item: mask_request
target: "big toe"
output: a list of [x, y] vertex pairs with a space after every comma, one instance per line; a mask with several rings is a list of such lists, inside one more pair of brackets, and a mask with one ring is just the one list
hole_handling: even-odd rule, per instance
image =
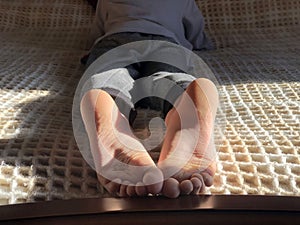
[[153, 167], [146, 172], [143, 177], [143, 182], [146, 187], [147, 191], [152, 194], [157, 194], [161, 192], [162, 191], [163, 183], [163, 174], [159, 168]]
[[180, 190], [179, 183], [176, 179], [172, 178], [167, 178], [169, 179], [165, 180], [163, 187], [162, 192], [163, 195], [169, 198], [177, 198], [180, 194]]

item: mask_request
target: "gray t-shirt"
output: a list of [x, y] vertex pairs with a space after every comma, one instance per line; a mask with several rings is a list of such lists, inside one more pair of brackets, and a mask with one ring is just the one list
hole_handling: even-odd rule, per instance
[[206, 36], [204, 32], [204, 19], [197, 5], [194, 0], [99, 0], [96, 11], [96, 15], [92, 32], [92, 42], [96, 43], [96, 42], [109, 35], [122, 32], [136, 32], [150, 34], [160, 35], [172, 38], [179, 44], [191, 50], [211, 49], [212, 45], [210, 41]]

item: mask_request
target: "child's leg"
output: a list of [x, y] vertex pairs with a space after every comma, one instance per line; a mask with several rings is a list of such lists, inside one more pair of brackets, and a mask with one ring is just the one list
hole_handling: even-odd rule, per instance
[[[107, 92], [100, 90], [91, 90], [85, 94], [81, 102], [81, 111], [88, 135], [96, 166], [99, 180], [104, 187], [111, 193], [122, 197], [138, 195], [141, 196], [149, 193], [156, 194], [161, 191], [163, 178], [160, 170], [156, 168], [155, 164], [141, 143], [135, 137], [132, 133], [127, 119], [119, 111], [113, 99]], [[96, 125], [96, 133], [92, 126]], [[127, 165], [136, 166], [131, 168]], [[154, 185], [146, 185], [150, 183]]]
[[[186, 163], [176, 174], [169, 178], [164, 182], [164, 186], [162, 192], [165, 196], [172, 197], [176, 197], [181, 194], [196, 194], [200, 191], [203, 191], [204, 185], [208, 186], [212, 185], [214, 173], [216, 169], [215, 156], [215, 150], [213, 136], [214, 121], [218, 104], [218, 94], [215, 85], [207, 79], [199, 78], [190, 84], [183, 95], [177, 101], [174, 108], [170, 110], [166, 117], [165, 121], [167, 126], [166, 134], [158, 164], [164, 174], [167, 171], [179, 164], [184, 158], [189, 157], [192, 150], [191, 158]], [[198, 119], [198, 127], [192, 125], [197, 123], [185, 124], [180, 124], [180, 119], [183, 120], [190, 117], [192, 109], [189, 108], [189, 98], [194, 102]], [[194, 149], [187, 149], [195, 135], [198, 139]], [[177, 152], [175, 148], [182, 148]], [[179, 136], [181, 141], [177, 141]]]
[[[130, 83], [134, 81], [128, 73], [126, 69], [117, 69], [93, 76], [91, 80], [92, 86], [92, 90], [86, 89], [80, 103], [80, 109], [82, 117], [89, 140], [90, 147], [97, 172], [99, 180], [104, 187], [112, 194], [123, 197], [136, 195], [140, 196], [150, 194], [148, 193], [156, 194], [161, 191], [163, 180], [163, 176], [160, 170], [158, 169], [148, 153], [132, 132], [127, 118], [121, 113], [116, 103], [119, 98], [113, 99], [112, 95], [119, 96], [118, 92], [122, 93], [123, 97], [130, 99], [129, 93]], [[108, 90], [109, 92], [103, 90]]]

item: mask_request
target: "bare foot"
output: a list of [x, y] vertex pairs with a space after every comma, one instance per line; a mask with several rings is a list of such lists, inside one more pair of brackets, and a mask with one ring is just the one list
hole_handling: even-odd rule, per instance
[[98, 176], [100, 183], [106, 188], [108, 192], [116, 196], [122, 197], [135, 196], [144, 196], [150, 194], [157, 194], [161, 192], [163, 181], [163, 177], [162, 172], [158, 169], [143, 145], [136, 139], [131, 130], [128, 121], [120, 112], [111, 96], [103, 90], [91, 90], [84, 95], [81, 102], [81, 114], [89, 137], [90, 145]]
[[[175, 104], [175, 107], [167, 113], [166, 121], [167, 129], [165, 138], [158, 163], [158, 166], [163, 172], [165, 179], [162, 191], [162, 194], [171, 198], [175, 198], [181, 195], [197, 194], [204, 191], [205, 187], [213, 185], [213, 178], [216, 168], [215, 158], [216, 152], [214, 144], [213, 133], [214, 121], [218, 104], [218, 94], [215, 86], [211, 81], [201, 78], [192, 82], [189, 86], [186, 91]], [[191, 102], [194, 104], [191, 108]]]

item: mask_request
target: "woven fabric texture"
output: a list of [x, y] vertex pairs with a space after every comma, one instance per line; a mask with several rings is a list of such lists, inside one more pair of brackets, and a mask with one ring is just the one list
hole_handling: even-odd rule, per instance
[[[93, 19], [94, 11], [85, 0], [50, 0], [46, 2], [41, 0], [14, 0], [0, 2], [0, 139], [0, 204], [9, 204], [50, 200], [91, 197], [108, 195], [97, 181], [95, 172], [86, 164], [77, 147], [72, 133], [71, 113], [73, 97], [77, 84], [84, 71], [79, 62], [84, 53], [90, 25]], [[226, 130], [224, 140], [219, 144], [218, 167], [214, 185], [206, 190], [206, 194], [267, 194], [300, 196], [300, 57], [300, 2], [296, 0], [205, 0], [197, 2], [205, 17], [209, 34], [217, 46], [216, 50], [198, 53], [215, 74], [220, 83], [219, 89], [224, 105], [222, 109], [226, 114]], [[153, 113], [150, 109], [139, 113], [138, 121], [143, 124]], [[157, 157], [160, 152], [152, 151], [153, 157]], [[142, 135], [146, 131], [141, 129], [136, 132]]]

